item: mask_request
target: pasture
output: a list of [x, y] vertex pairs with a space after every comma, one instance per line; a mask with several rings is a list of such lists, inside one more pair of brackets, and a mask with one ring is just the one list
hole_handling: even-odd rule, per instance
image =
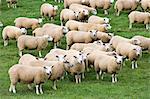
[[[7, 47], [3, 47], [3, 43], [2, 36], [1, 34], [0, 35], [0, 99], [8, 98], [6, 99], [17, 98], [21, 99], [40, 98], [48, 98], [75, 99], [84, 99], [82, 98], [91, 99], [91, 98], [98, 99], [149, 99], [150, 97], [150, 54], [147, 52], [143, 52], [142, 56], [138, 62], [139, 67], [137, 69], [133, 70], [131, 68], [131, 62], [127, 61], [125, 66], [123, 67], [118, 76], [118, 82], [114, 84], [111, 83], [111, 76], [109, 75], [105, 75], [103, 80], [96, 80], [96, 76], [95, 72], [91, 68], [91, 71], [87, 73], [86, 71], [85, 75], [86, 79], [83, 79], [81, 84], [75, 84], [73, 76], [69, 76], [65, 78], [65, 79], [58, 82], [58, 89], [59, 90], [55, 91], [51, 88], [52, 84], [50, 81], [46, 82], [43, 87], [44, 94], [38, 96], [36, 95], [34, 90], [29, 90], [25, 84], [18, 84], [17, 87], [17, 94], [13, 94], [8, 91], [8, 90], [10, 83], [8, 75], [8, 70], [12, 65], [17, 63], [19, 58], [18, 54], [18, 50], [16, 45], [16, 41], [12, 40], [9, 41], [9, 45]], [[18, 17], [23, 16], [32, 18], [36, 18], [40, 17], [40, 5], [43, 3], [42, 0], [18, 0], [18, 8], [14, 9], [7, 8], [7, 4], [6, 4], [5, 0], [2, 0], [2, 5], [0, 5], [0, 19], [4, 24], [4, 26], [10, 25], [14, 25], [14, 19]], [[109, 14], [107, 17], [111, 18], [111, 23], [112, 29], [109, 31], [116, 35], [120, 35], [124, 37], [130, 38], [135, 35], [142, 35], [148, 37], [150, 37], [150, 31], [146, 30], [144, 25], [134, 24], [132, 29], [130, 31], [128, 28], [128, 14], [130, 14], [126, 11], [122, 12], [120, 16], [116, 18], [113, 7], [109, 10]], [[55, 3], [53, 0], [47, 0], [47, 3], [48, 2], [55, 5], [57, 4], [59, 7], [59, 11], [57, 16], [54, 21], [52, 21], [44, 20], [44, 23], [48, 22], [58, 24], [60, 24], [59, 18], [59, 14], [62, 8], [63, 8], [63, 4], [61, 3]], [[44, 56], [52, 49], [53, 45], [50, 43], [47, 49], [42, 51], [42, 55]], [[37, 56], [38, 52], [34, 50], [25, 50], [25, 53], [30, 53]], [[61, 48], [65, 49], [66, 44], [65, 39], [61, 40], [62, 43], [60, 47]], [[102, 10], [98, 10], [98, 16], [105, 16]], [[32, 35], [31, 34], [31, 30], [28, 30], [28, 34]], [[141, 10], [140, 6], [137, 10]], [[2, 32], [2, 28], [0, 28], [0, 32]]]

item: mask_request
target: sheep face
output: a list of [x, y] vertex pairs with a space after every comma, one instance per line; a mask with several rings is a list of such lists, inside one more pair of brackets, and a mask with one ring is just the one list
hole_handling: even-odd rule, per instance
[[52, 70], [53, 66], [44, 66], [44, 68], [43, 66], [44, 70], [48, 76], [51, 76], [52, 72]]
[[65, 34], [69, 32], [69, 29], [67, 27], [63, 26], [62, 28], [63, 34]]
[[53, 6], [53, 7], [55, 11], [58, 10], [58, 6]]
[[83, 13], [86, 17], [87, 16], [89, 15], [89, 11], [85, 9], [84, 8]]
[[65, 62], [66, 60], [65, 59], [66, 55], [56, 55], [56, 58], [58, 58], [58, 61]]
[[81, 12], [76, 11], [76, 13], [74, 10], [74, 15], [77, 20], [79, 16], [79, 14]]
[[107, 30], [111, 29], [111, 25], [109, 24], [104, 24], [105, 29]]
[[48, 41], [53, 41], [53, 38], [52, 37], [48, 35], [44, 35], [43, 37], [47, 38]]
[[92, 42], [95, 44], [102, 45], [103, 45], [103, 42], [100, 40]]
[[98, 30], [91, 30], [90, 32], [89, 30], [91, 38], [96, 39], [97, 39], [97, 34]]
[[116, 55], [114, 56], [116, 59], [116, 63], [118, 64], [122, 64], [123, 62], [123, 56]]
[[43, 21], [43, 19], [41, 18], [40, 19], [39, 17], [38, 22], [40, 25]]
[[97, 14], [97, 10], [95, 9], [94, 9], [90, 12], [95, 15]]
[[139, 47], [137, 47], [133, 49], [135, 52], [136, 56], [140, 57], [142, 54], [142, 48], [138, 46]]
[[140, 45], [141, 44], [140, 40], [132, 38], [131, 40], [132, 44], [136, 45]]
[[21, 33], [26, 35], [27, 34], [27, 30], [25, 28], [21, 28]]
[[106, 18], [104, 18], [104, 23], [108, 24], [109, 22], [109, 18], [104, 17]]

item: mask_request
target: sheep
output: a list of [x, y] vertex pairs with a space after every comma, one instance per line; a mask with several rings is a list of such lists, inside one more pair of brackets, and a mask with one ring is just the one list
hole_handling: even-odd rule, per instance
[[42, 23], [42, 19], [41, 18], [37, 19], [33, 18], [19, 17], [17, 18], [16, 18], [14, 22], [16, 27], [21, 28], [22, 28], [22, 27], [27, 29], [31, 28], [33, 30], [40, 26], [40, 23]]
[[8, 8], [12, 7], [13, 8], [17, 8], [17, 0], [6, 0]]
[[129, 9], [133, 11], [134, 10], [137, 8], [138, 4], [140, 1], [141, 0], [117, 0], [114, 6], [115, 11], [116, 9], [117, 14], [115, 15], [119, 16], [121, 11], [124, 10], [129, 10]]
[[114, 35], [115, 34], [110, 33], [100, 32], [98, 30], [97, 35], [97, 39], [100, 40], [105, 43], [108, 43]]
[[92, 42], [92, 41], [97, 39], [97, 31], [93, 30], [92, 30], [88, 32], [76, 31], [71, 31], [66, 34], [66, 36], [67, 48], [66, 46], [67, 50], [71, 47], [72, 44], [77, 43], [88, 43]]
[[118, 54], [123, 56], [127, 58], [131, 61], [132, 61], [132, 69], [139, 67], [137, 65], [137, 61], [142, 54], [142, 48], [139, 46], [131, 44], [127, 42], [122, 42], [121, 44], [120, 42], [116, 48], [116, 51]]
[[142, 0], [140, 1], [142, 9], [145, 11], [146, 11], [150, 10], [150, 0]]
[[111, 30], [111, 28], [110, 24], [100, 24], [86, 23], [81, 23], [83, 24], [79, 24], [78, 27], [78, 31], [87, 31], [85, 32], [92, 30], [97, 30], [101, 32], [107, 32], [110, 28]]
[[53, 81], [53, 87], [51, 87], [55, 90], [57, 90], [56, 85], [57, 79], [58, 81], [61, 77], [62, 79], [62, 77], [64, 73], [64, 66], [63, 62], [57, 61], [49, 61], [42, 59], [35, 58], [34, 56], [26, 54], [27, 55], [22, 56], [19, 61], [20, 64], [27, 65], [35, 67], [42, 67], [48, 65], [53, 66], [51, 77], [48, 79]]
[[137, 39], [133, 39], [135, 38], [130, 39], [119, 36], [113, 36], [109, 43], [112, 48], [115, 49], [116, 49], [116, 48], [120, 42], [123, 43], [121, 42], [126, 42], [130, 43], [134, 45], [139, 45], [141, 42]]
[[104, 14], [108, 14], [108, 11], [107, 11], [111, 6], [114, 1], [115, 0], [89, 0], [90, 6], [93, 8], [103, 8], [104, 10]]
[[79, 22], [74, 20], [70, 20], [66, 22], [65, 26], [70, 30], [78, 30], [79, 23], [80, 24], [82, 24], [82, 22]]
[[10, 79], [11, 82], [9, 90], [11, 92], [16, 93], [16, 88], [15, 88], [18, 82], [23, 82], [29, 84], [34, 83], [36, 86], [36, 94], [39, 95], [40, 93], [43, 94], [42, 87], [42, 83], [43, 83], [51, 77], [52, 71], [53, 66], [36, 67], [33, 67], [25, 65], [15, 64], [17, 65], [14, 65], [10, 68], [8, 72]]
[[150, 38], [149, 38], [142, 36], [138, 35], [133, 37], [134, 39], [138, 39], [141, 43], [139, 44], [140, 48], [141, 46], [143, 50], [147, 50], [150, 51]]
[[81, 4], [81, 0], [64, 0], [64, 8], [69, 8], [70, 5], [74, 3], [76, 3]]
[[8, 40], [11, 39], [16, 39], [17, 40], [19, 36], [24, 35], [22, 34], [27, 34], [27, 30], [25, 28], [21, 28], [21, 29], [17, 27], [13, 26], [7, 26], [3, 29], [2, 34], [2, 35], [4, 42], [4, 46], [7, 46], [8, 44]]
[[61, 27], [62, 25], [63, 27], [63, 22], [65, 22], [69, 20], [77, 20], [79, 15], [79, 12], [68, 9], [63, 9], [60, 14]]
[[139, 23], [144, 23], [146, 25], [146, 29], [149, 29], [150, 19], [150, 13], [146, 12], [134, 11], [133, 11], [128, 15], [129, 21], [129, 29], [133, 28], [132, 27], [132, 24], [136, 22]]
[[89, 17], [88, 22], [88, 23], [101, 24], [109, 24], [110, 19], [106, 17], [104, 17], [104, 18], [92, 15], [92, 16]]
[[118, 56], [111, 56], [103, 54], [102, 54], [97, 57], [96, 58], [94, 61], [94, 66], [96, 73], [96, 77], [98, 80], [100, 75], [102, 80], [103, 78], [103, 73], [106, 72], [112, 75], [112, 83], [116, 83], [117, 82], [117, 78], [116, 75], [119, 71], [121, 69], [121, 65], [123, 61], [123, 57], [121, 56], [116, 55]]
[[47, 16], [52, 20], [53, 20], [57, 13], [58, 7], [59, 6], [54, 6], [48, 3], [43, 3], [45, 4], [42, 4], [40, 9], [41, 15], [42, 17], [46, 17]]
[[22, 52], [25, 48], [32, 49], [37, 49], [38, 52], [39, 50], [39, 55], [41, 58], [42, 54], [41, 56], [41, 50], [46, 48], [48, 44], [48, 41], [52, 41], [53, 40], [52, 37], [51, 37], [47, 35], [45, 35], [41, 37], [35, 37], [27, 35], [23, 35], [19, 37], [18, 40], [17, 44], [19, 51], [19, 56], [22, 56]]
[[77, 8], [81, 9], [85, 9], [89, 11], [91, 13], [95, 15], [97, 14], [97, 10], [91, 7], [85, 6], [86, 5], [76, 4], [71, 4], [69, 8], [70, 9], [76, 10]]

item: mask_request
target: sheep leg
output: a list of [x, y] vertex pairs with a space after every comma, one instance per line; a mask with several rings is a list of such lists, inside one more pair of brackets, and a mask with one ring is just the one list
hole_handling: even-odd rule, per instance
[[21, 58], [22, 54], [22, 51], [19, 51], [19, 55]]
[[120, 11], [118, 11], [117, 14], [118, 17], [120, 15]]
[[13, 90], [13, 93], [16, 93], [15, 85], [11, 84], [9, 90], [9, 92], [12, 92]]
[[101, 75], [101, 79], [103, 80], [103, 72], [104, 71], [100, 70], [99, 75]]
[[107, 15], [108, 15], [108, 11], [106, 10], [104, 10], [104, 14]]
[[28, 89], [32, 90], [33, 88], [32, 89], [31, 84], [26, 85], [28, 86]]
[[40, 93], [43, 94], [42, 85], [42, 84], [39, 85], [40, 89]]
[[132, 23], [129, 23], [129, 29], [133, 28], [132, 27]]
[[78, 84], [78, 75], [75, 75], [76, 84]]
[[39, 51], [39, 57], [42, 57], [41, 51]]
[[112, 74], [112, 83], [115, 83], [115, 74]]
[[57, 47], [57, 43], [54, 43], [54, 49], [58, 48]]
[[86, 66], [87, 72], [89, 72], [88, 62], [87, 58], [85, 62]]
[[8, 40], [4, 40], [4, 46], [7, 46], [8, 44]]
[[7, 4], [8, 8], [10, 8], [10, 4], [8, 2]]
[[85, 75], [86, 74], [82, 73], [82, 78], [85, 79]]
[[137, 61], [135, 61], [135, 68], [138, 68], [137, 63]]
[[81, 74], [78, 74], [78, 83], [81, 83]]
[[149, 25], [147, 23], [146, 25], [146, 29], [148, 30], [149, 29]]
[[96, 74], [96, 79], [99, 80], [99, 74], [100, 74], [98, 70]]
[[115, 82], [117, 82], [117, 75], [115, 73]]
[[51, 87], [55, 90], [57, 90], [56, 86], [56, 82], [58, 81], [54, 80], [53, 83], [53, 87]]
[[135, 61], [132, 61], [132, 69], [134, 69], [135, 65]]
[[36, 85], [36, 94], [39, 95], [39, 85]]

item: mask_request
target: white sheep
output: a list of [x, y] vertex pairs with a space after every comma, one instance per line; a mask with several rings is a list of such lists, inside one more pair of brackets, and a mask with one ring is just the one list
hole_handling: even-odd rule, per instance
[[142, 48], [139, 46], [131, 44], [127, 42], [122, 42], [121, 44], [120, 42], [116, 48], [116, 51], [118, 54], [123, 56], [127, 58], [131, 61], [132, 61], [132, 69], [139, 67], [137, 65], [137, 61], [142, 54]]
[[37, 49], [38, 52], [39, 50], [39, 55], [41, 58], [42, 54], [41, 56], [41, 50], [46, 48], [48, 45], [48, 41], [52, 41], [53, 40], [52, 37], [51, 37], [47, 35], [45, 35], [41, 37], [35, 37], [27, 35], [23, 35], [19, 37], [18, 40], [17, 44], [19, 51], [19, 56], [22, 56], [22, 52], [25, 48], [32, 49]]
[[47, 17], [51, 19], [52, 21], [57, 14], [58, 6], [54, 6], [48, 3], [44, 3], [43, 5], [42, 3], [40, 10], [42, 18], [43, 17]]
[[92, 41], [97, 39], [97, 31], [93, 30], [92, 30], [88, 32], [78, 31], [71, 31], [66, 34], [67, 50], [68, 49], [70, 48], [72, 44], [77, 43], [88, 43], [92, 42]]
[[92, 15], [92, 16], [89, 17], [88, 22], [89, 23], [102, 24], [109, 24], [110, 19], [106, 17], [102, 18], [104, 17], [100, 17]]
[[[86, 5], [76, 4], [74, 3], [70, 5], [69, 9], [70, 9], [76, 10], [77, 8], [82, 9], [80, 8], [88, 10], [89, 12], [95, 15], [97, 14], [97, 10], [91, 7], [85, 6]], [[74, 8], [75, 8], [76, 9], [74, 9]]]
[[69, 20], [77, 20], [79, 15], [79, 12], [68, 9], [63, 9], [60, 14], [61, 27], [62, 25], [63, 27], [63, 22], [65, 22]]
[[90, 6], [93, 8], [100, 8], [104, 9], [104, 14], [108, 14], [108, 11], [107, 11], [111, 6], [114, 1], [115, 0], [89, 0]]
[[146, 11], [150, 10], [150, 0], [141, 0], [140, 3], [141, 3], [141, 7], [142, 7], [144, 11]]
[[142, 36], [138, 35], [133, 37], [134, 39], [138, 39], [141, 43], [139, 44], [140, 48], [141, 46], [143, 50], [147, 50], [150, 51], [150, 38], [149, 38]]
[[12, 7], [13, 8], [17, 8], [17, 4], [18, 0], [6, 0], [8, 8]]
[[34, 83], [36, 86], [36, 94], [39, 95], [40, 93], [43, 94], [42, 87], [42, 83], [43, 83], [51, 77], [52, 71], [53, 66], [36, 67], [33, 67], [25, 65], [15, 64], [17, 65], [14, 65], [10, 68], [8, 72], [10, 79], [11, 82], [9, 90], [11, 92], [16, 93], [16, 84], [19, 82], [23, 82], [29, 84]]
[[123, 57], [121, 56], [116, 55], [118, 56], [111, 56], [103, 54], [102, 54], [97, 57], [96, 58], [94, 62], [94, 66], [96, 73], [96, 77], [98, 80], [100, 75], [103, 80], [103, 73], [106, 72], [112, 75], [112, 83], [116, 83], [117, 82], [117, 78], [116, 75], [121, 68], [121, 65], [123, 61]]
[[116, 9], [117, 16], [119, 16], [121, 11], [124, 10], [131, 10], [132, 11], [136, 9], [138, 5], [138, 3], [141, 1], [139, 0], [117, 0], [114, 6], [115, 11]]
[[42, 23], [42, 19], [41, 18], [37, 19], [33, 18], [21, 17], [17, 17], [19, 18], [16, 18], [14, 22], [16, 27], [22, 28], [22, 27], [27, 29], [30, 28], [33, 30], [40, 26], [40, 23]]
[[133, 28], [132, 27], [132, 24], [136, 22], [137, 23], [144, 23], [144, 24], [146, 27], [146, 29], [149, 29], [150, 19], [150, 13], [146, 12], [134, 11], [133, 11], [128, 15], [129, 21], [129, 29]]
[[21, 29], [17, 27], [13, 26], [7, 26], [3, 29], [2, 34], [2, 35], [4, 42], [4, 46], [7, 46], [8, 44], [8, 40], [11, 39], [16, 39], [17, 40], [19, 36], [24, 35], [22, 34], [27, 34], [27, 30], [25, 28], [21, 28]]

